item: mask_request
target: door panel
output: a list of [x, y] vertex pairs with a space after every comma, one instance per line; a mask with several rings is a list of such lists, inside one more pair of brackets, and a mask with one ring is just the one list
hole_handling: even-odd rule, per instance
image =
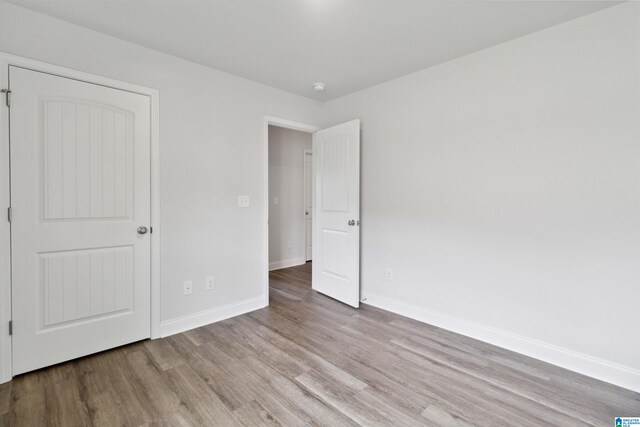
[[314, 249], [314, 264], [312, 282], [313, 289], [358, 308], [360, 298], [359, 271], [360, 250], [359, 245], [359, 166], [360, 162], [359, 153], [360, 148], [359, 119], [316, 132], [313, 139], [315, 195], [313, 235]]
[[115, 111], [105, 106], [94, 105], [84, 102], [74, 102], [51, 99], [42, 99], [44, 169], [44, 220], [89, 218], [98, 219], [131, 218], [132, 200], [133, 119], [131, 113], [123, 111]]
[[150, 333], [150, 235], [136, 233], [137, 226], [150, 226], [150, 103], [146, 96], [11, 66], [9, 75], [12, 98], [10, 126], [12, 197], [12, 290], [14, 375], [149, 337]]
[[92, 317], [96, 317], [133, 309], [133, 247], [127, 246], [114, 248], [71, 251], [40, 254], [41, 282], [40, 288], [42, 292], [40, 299], [43, 303], [44, 314], [42, 328], [63, 323], [68, 323]]
[[349, 183], [348, 179], [349, 143], [350, 142], [348, 133], [331, 138], [325, 138], [322, 143], [321, 154], [322, 161], [321, 166], [322, 212], [349, 212]]

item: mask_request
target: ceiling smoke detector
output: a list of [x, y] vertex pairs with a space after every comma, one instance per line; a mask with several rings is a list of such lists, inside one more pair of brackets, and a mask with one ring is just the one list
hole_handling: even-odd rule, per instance
[[325, 84], [320, 82], [319, 82], [312, 84], [313, 89], [317, 92], [321, 92], [324, 91], [325, 87]]

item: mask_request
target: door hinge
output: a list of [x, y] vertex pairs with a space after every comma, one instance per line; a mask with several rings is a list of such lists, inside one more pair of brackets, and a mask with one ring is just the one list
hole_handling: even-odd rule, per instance
[[7, 89], [2, 89], [0, 92], [5, 94], [5, 96], [6, 106], [9, 107], [11, 106], [11, 90]]
[[13, 324], [12, 320], [10, 321], [9, 322], [9, 335], [12, 335], [13, 333]]
[[8, 222], [12, 222], [12, 208], [10, 207], [8, 207], [7, 212], [7, 216]]
[[150, 230], [151, 235], [153, 232], [153, 228], [151, 225]]

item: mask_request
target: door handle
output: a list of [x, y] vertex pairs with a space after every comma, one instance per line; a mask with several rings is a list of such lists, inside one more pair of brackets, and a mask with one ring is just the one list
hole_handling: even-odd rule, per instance
[[349, 226], [355, 226], [355, 220], [351, 219], [353, 220], [349, 220], [348, 223]]
[[309, 215], [309, 212], [307, 211], [305, 211], [305, 215]]
[[148, 228], [145, 226], [141, 226], [137, 228], [137, 233], [141, 235], [143, 235], [147, 233], [148, 232]]

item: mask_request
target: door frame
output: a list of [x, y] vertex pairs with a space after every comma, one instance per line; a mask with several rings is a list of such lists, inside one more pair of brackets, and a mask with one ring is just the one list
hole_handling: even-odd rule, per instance
[[[153, 230], [151, 236], [151, 297], [150, 306], [151, 310], [150, 335], [152, 340], [160, 337], [160, 189], [159, 120], [159, 90], [58, 66], [9, 54], [0, 51], [0, 89], [8, 89], [9, 66], [14, 66], [98, 85], [149, 96], [150, 102], [151, 127], [150, 131], [151, 179], [151, 226]], [[10, 224], [4, 213], [10, 205], [11, 179], [9, 147], [9, 109], [6, 105], [3, 94], [0, 105], [0, 172], [0, 253], [0, 384], [12, 380], [12, 341], [8, 328], [8, 322], [12, 319], [11, 278], [11, 245]]]
[[263, 190], [264, 197], [263, 210], [263, 270], [264, 306], [269, 306], [269, 205], [270, 201], [269, 192], [269, 131], [268, 133], [269, 126], [274, 126], [313, 134], [322, 128], [317, 126], [289, 120], [271, 116], [264, 116], [263, 131], [263, 181], [264, 185]]
[[[307, 225], [307, 219], [305, 214], [307, 207], [306, 205], [307, 191], [306, 181], [307, 177], [307, 171], [306, 156], [311, 154], [313, 163], [313, 150], [305, 149], [303, 153], [303, 217], [303, 222], [305, 225], [305, 261], [308, 262], [307, 255], [308, 242]], [[310, 197], [312, 198], [312, 206], [316, 204], [313, 203], [313, 167], [311, 170], [311, 185], [312, 189]], [[313, 209], [312, 211], [312, 223], [313, 221]]]

